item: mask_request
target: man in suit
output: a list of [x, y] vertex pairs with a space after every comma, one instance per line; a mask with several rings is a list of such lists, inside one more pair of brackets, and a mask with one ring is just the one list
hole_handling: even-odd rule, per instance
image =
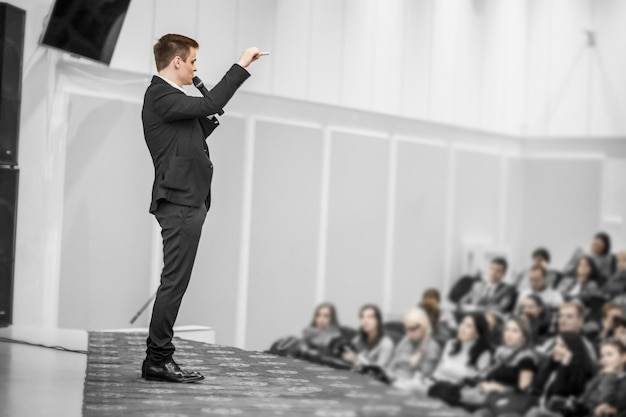
[[245, 50], [238, 62], [232, 66], [206, 97], [192, 97], [185, 94], [182, 85], [191, 85], [196, 69], [196, 56], [199, 45], [195, 40], [181, 35], [169, 34], [162, 36], [154, 46], [154, 54], [158, 75], [154, 76], [145, 94], [142, 115], [145, 139], [154, 164], [155, 172], [150, 211], [157, 219], [162, 229], [164, 265], [151, 319], [147, 341], [147, 354], [142, 367], [142, 377], [149, 380], [176, 382], [193, 382], [204, 379], [200, 373], [182, 371], [174, 360], [173, 328], [183, 296], [188, 286], [204, 221], [210, 205], [210, 190], [213, 168], [205, 139], [219, 123], [212, 115], [219, 113], [236, 91], [250, 75], [245, 68], [261, 56], [257, 47]]
[[507, 270], [508, 264], [504, 258], [496, 258], [491, 261], [490, 266], [488, 281], [477, 281], [467, 295], [461, 299], [459, 305], [460, 313], [465, 313], [475, 311], [493, 312], [499, 315], [509, 312], [513, 306], [515, 295], [515, 288], [503, 282], [502, 282]]

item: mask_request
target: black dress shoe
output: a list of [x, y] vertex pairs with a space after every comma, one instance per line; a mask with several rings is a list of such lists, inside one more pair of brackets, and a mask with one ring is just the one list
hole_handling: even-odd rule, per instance
[[181, 370], [179, 366], [172, 359], [160, 365], [149, 364], [144, 360], [142, 367], [142, 378], [151, 381], [161, 381], [183, 383], [188, 383], [195, 382], [205, 379], [199, 372], [190, 372]]

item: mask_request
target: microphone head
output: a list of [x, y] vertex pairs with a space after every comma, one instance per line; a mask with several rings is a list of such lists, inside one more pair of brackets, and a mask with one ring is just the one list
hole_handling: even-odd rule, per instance
[[203, 82], [198, 76], [194, 76], [192, 80], [194, 85], [196, 88], [200, 88], [203, 84]]

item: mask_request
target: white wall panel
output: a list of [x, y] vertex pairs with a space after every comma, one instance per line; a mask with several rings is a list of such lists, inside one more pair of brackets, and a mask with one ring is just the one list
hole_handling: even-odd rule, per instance
[[384, 2], [376, 2], [375, 7], [376, 18], [375, 25], [372, 29], [376, 34], [373, 44], [373, 51], [374, 57], [372, 86], [366, 85], [362, 86], [365, 90], [372, 89], [373, 99], [371, 108], [376, 111], [392, 114], [398, 114], [400, 107], [403, 77], [404, 33], [404, 11], [405, 0], [389, 0]]
[[458, 50], [458, 32], [461, 21], [460, 11], [457, 7], [457, 2], [453, 0], [441, 0], [434, 2], [431, 57], [431, 83], [430, 106], [428, 118], [435, 121], [447, 123], [453, 123], [455, 114], [457, 82], [456, 74], [458, 62], [457, 58]]
[[524, 217], [524, 205], [525, 197], [524, 193], [525, 171], [525, 161], [520, 157], [507, 157], [506, 162], [507, 166], [506, 199], [505, 203], [507, 204], [506, 211], [507, 215], [504, 221], [505, 230], [503, 231], [504, 243], [510, 245], [512, 252], [509, 261], [512, 274], [519, 271], [529, 265], [531, 253], [522, 252], [523, 240], [525, 233], [521, 219]]
[[341, 105], [362, 109], [370, 109], [372, 105], [373, 94], [372, 90], [373, 80], [373, 69], [376, 55], [374, 46], [377, 35], [375, 28], [376, 17], [376, 0], [346, 0], [346, 7], [344, 27], [342, 66]]
[[609, 233], [613, 240], [613, 249], [616, 253], [621, 250], [626, 250], [626, 193], [624, 193], [624, 184], [626, 177], [626, 158], [620, 158], [618, 159], [609, 159], [605, 160], [603, 165], [601, 214], [602, 218], [601, 229]]
[[488, 41], [485, 36], [488, 19], [485, 2], [461, 2], [455, 4], [456, 12], [464, 18], [459, 19], [456, 34], [457, 51], [455, 56], [454, 77], [456, 84], [455, 99], [449, 103], [454, 106], [453, 121], [457, 124], [476, 128], [480, 127], [482, 106], [478, 103], [482, 100], [482, 95], [492, 81], [486, 75], [485, 45]]
[[538, 246], [546, 246], [551, 252], [553, 265], [557, 268], [562, 268], [569, 259], [577, 245], [581, 245], [587, 251], [593, 235], [598, 231], [601, 201], [602, 159], [567, 159], [537, 158], [525, 160], [524, 213], [522, 221], [524, 232], [524, 243], [521, 253], [529, 253]]
[[326, 280], [326, 292], [328, 300], [337, 304], [340, 319], [346, 324], [357, 325], [358, 309], [364, 304], [371, 302], [381, 305], [383, 286], [386, 212], [387, 201], [389, 141], [381, 138], [348, 133], [334, 132], [332, 139], [330, 178]]
[[197, 40], [200, 45], [197, 64], [198, 70], [197, 75], [206, 83], [210, 85], [216, 84], [233, 63], [237, 61], [242, 51], [236, 46], [236, 39], [239, 25], [238, 14], [239, 0], [224, 1], [216, 0], [199, 0], [197, 14]]
[[339, 41], [344, 35], [345, 0], [313, 0], [311, 4], [311, 20], [310, 61], [308, 95], [309, 100], [325, 103], [340, 104], [341, 94], [342, 76], [344, 68], [343, 53], [344, 48], [343, 42]]
[[406, 1], [404, 6], [405, 14], [403, 21], [404, 32], [403, 53], [401, 63], [403, 67], [401, 99], [401, 114], [408, 117], [426, 119], [428, 115], [431, 92], [431, 76], [432, 30], [433, 0], [416, 0], [414, 1]]
[[549, 132], [555, 135], [567, 135], [590, 133], [589, 101], [589, 86], [591, 50], [587, 46], [587, 40], [583, 30], [589, 27], [590, 0], [555, 0], [555, 17], [552, 22], [551, 29], [552, 48], [550, 57], [551, 79], [549, 90], [550, 110], [549, 114], [550, 119]]
[[276, 12], [276, 35], [272, 53], [274, 58], [273, 81], [273, 93], [283, 96], [302, 99], [306, 98], [308, 90], [310, 61], [311, 14], [312, 0], [303, 0], [294, 2], [293, 0], [278, 0]]
[[197, 36], [197, 23], [198, 25], [197, 12], [198, 8], [197, 4], [198, 0], [179, 0], [175, 2], [161, 1], [154, 1], [154, 26], [153, 39], [155, 41], [165, 34], [172, 33], [178, 33], [195, 39]]
[[260, 121], [256, 125], [250, 249], [246, 343], [246, 348], [262, 350], [267, 348], [279, 337], [299, 332], [309, 322], [315, 303], [316, 274], [322, 147], [322, 130]]
[[[263, 51], [272, 51], [275, 44], [276, 10], [277, 4], [277, 0], [239, 0], [236, 46], [237, 51], [242, 51], [247, 48], [256, 46]], [[273, 91], [272, 74], [275, 66], [274, 61], [274, 55], [263, 56], [259, 61], [252, 64], [250, 71], [253, 75], [244, 85], [244, 89], [257, 92], [269, 93]]]
[[590, 117], [593, 136], [608, 136], [623, 135], [626, 131], [626, 121], [623, 116], [626, 112], [626, 101], [623, 93], [626, 89], [626, 78], [622, 76], [626, 70], [626, 59], [621, 51], [626, 49], [626, 36], [624, 36], [624, 16], [626, 16], [626, 3], [618, 0], [592, 2], [593, 28], [596, 32], [596, 47], [591, 51], [592, 73]]
[[[483, 38], [479, 43], [483, 44], [481, 89], [479, 94], [482, 108], [479, 126], [486, 130], [493, 130], [502, 132], [519, 133], [524, 109], [526, 73], [525, 65], [527, 48], [525, 43], [527, 22], [525, 13], [527, 5], [526, 0], [512, 0], [504, 2], [495, 0], [491, 0], [484, 3], [484, 17]], [[501, 35], [506, 32], [506, 36]]]
[[[140, 105], [117, 101], [73, 96], [70, 106], [66, 163], [61, 270], [59, 301], [59, 328], [95, 329], [127, 327], [129, 320], [147, 299], [150, 267], [153, 218], [148, 212], [153, 174], [152, 162], [143, 138], [139, 117]], [[139, 324], [148, 324], [145, 314]]]
[[500, 156], [494, 153], [486, 153], [467, 150], [457, 150], [456, 157], [454, 199], [454, 219], [453, 262], [452, 269], [453, 279], [461, 273], [472, 272], [460, 270], [462, 253], [462, 245], [466, 242], [475, 242], [491, 244], [497, 244], [500, 209], [500, 195], [501, 191], [500, 182], [501, 173]]
[[[153, 27], [155, 20], [155, 0], [132, 0], [130, 4], [112, 57], [110, 67], [115, 68], [142, 73], [152, 73], [156, 72], [152, 47], [156, 42], [165, 32], [161, 34], [153, 34]], [[189, 19], [189, 13], [187, 15]]]
[[245, 127], [244, 120], [227, 116], [221, 119], [221, 124], [208, 139], [214, 170], [212, 185], [212, 205], [205, 222], [191, 280], [177, 322], [179, 324], [195, 324], [211, 326], [215, 329], [218, 344], [235, 345], [238, 282], [237, 278], [239, 263], [242, 200], [243, 166]]
[[429, 287], [435, 287], [443, 291], [442, 285], [444, 272], [443, 255], [445, 251], [445, 229], [448, 175], [448, 149], [444, 147], [399, 141], [397, 153], [397, 175], [393, 262], [392, 301], [392, 311], [400, 317], [407, 308], [414, 305], [420, 300], [423, 290]]

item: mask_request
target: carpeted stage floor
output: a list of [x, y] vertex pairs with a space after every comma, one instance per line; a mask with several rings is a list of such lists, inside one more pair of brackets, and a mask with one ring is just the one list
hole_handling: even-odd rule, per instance
[[89, 334], [89, 350], [84, 392], [83, 415], [88, 417], [105, 416], [132, 416], [175, 417], [211, 415], [218, 416], [238, 415], [243, 416], [305, 416], [328, 417], [385, 416], [458, 416], [464, 414], [461, 410], [453, 409], [436, 400], [400, 391], [353, 372], [336, 370], [302, 361], [229, 347], [177, 339], [175, 359], [185, 368], [202, 372], [206, 379], [196, 384], [177, 384], [146, 381], [140, 378], [140, 367], [145, 354], [145, 333], [110, 333], [94, 332]]

